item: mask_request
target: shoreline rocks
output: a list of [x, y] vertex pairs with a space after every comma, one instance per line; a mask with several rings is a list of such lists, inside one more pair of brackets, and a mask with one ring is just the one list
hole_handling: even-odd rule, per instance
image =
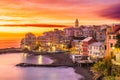
[[16, 66], [25, 67], [73, 67], [73, 65], [66, 65], [58, 64], [60, 65], [56, 64], [58, 65], [52, 64], [36, 64], [24, 63], [19, 63], [21, 64], [17, 64]]

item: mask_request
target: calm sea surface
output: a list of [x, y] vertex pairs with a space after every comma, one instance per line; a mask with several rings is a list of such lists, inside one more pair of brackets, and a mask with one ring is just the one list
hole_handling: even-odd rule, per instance
[[82, 76], [79, 75], [75, 73], [73, 68], [61, 68], [63, 67], [55, 68], [48, 68], [32, 67], [25, 67], [27, 68], [21, 67], [16, 67], [15, 65], [21, 62], [35, 63], [38, 64], [48, 64], [53, 62], [52, 60], [46, 57], [40, 56], [29, 56], [25, 54], [19, 53], [21, 54], [17, 53], [12, 53], [14, 54], [4, 54], [0, 55], [0, 80], [79, 80]]
[[3, 39], [5, 40], [0, 40], [0, 48], [4, 48], [15, 47], [20, 47], [20, 40], [19, 39], [13, 40], [9, 40], [5, 39], [7, 40]]

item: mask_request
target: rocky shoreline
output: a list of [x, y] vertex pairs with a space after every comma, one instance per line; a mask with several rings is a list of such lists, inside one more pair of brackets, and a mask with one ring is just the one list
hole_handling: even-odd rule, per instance
[[73, 65], [69, 65], [59, 64], [55, 65], [57, 64], [36, 64], [24, 63], [19, 63], [21, 64], [17, 64], [16, 66], [25, 67], [73, 67]]

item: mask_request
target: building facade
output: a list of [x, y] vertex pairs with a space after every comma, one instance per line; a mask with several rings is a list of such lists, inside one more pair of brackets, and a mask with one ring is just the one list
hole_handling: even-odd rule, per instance
[[36, 36], [32, 33], [27, 33], [23, 39], [21, 41], [21, 47], [22, 49], [27, 48], [30, 50], [33, 50], [36, 46]]
[[107, 28], [106, 37], [106, 53], [107, 55], [105, 56], [115, 56], [116, 53], [114, 52], [115, 46], [117, 40], [116, 39], [116, 35], [119, 34], [120, 34], [120, 26], [116, 25], [115, 25], [111, 27], [109, 27]]
[[88, 37], [86, 38], [79, 43], [80, 45], [80, 53], [83, 55], [88, 55], [88, 46], [92, 43], [96, 41], [91, 37]]
[[89, 55], [94, 58], [101, 58], [105, 57], [105, 46], [103, 42], [95, 42], [91, 44], [90, 44], [88, 48]]
[[44, 32], [42, 36], [38, 36], [37, 39], [38, 43], [43, 47], [46, 47], [44, 48], [50, 51], [51, 50], [53, 46], [57, 49], [59, 49], [61, 44], [62, 46], [64, 43], [64, 35], [65, 37], [64, 31], [56, 29], [53, 30], [55, 31]]

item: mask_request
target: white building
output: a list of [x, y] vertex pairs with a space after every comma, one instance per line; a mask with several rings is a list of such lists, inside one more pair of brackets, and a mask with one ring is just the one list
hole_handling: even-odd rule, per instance
[[105, 55], [105, 50], [104, 43], [100, 42], [95, 42], [91, 44], [90, 44], [88, 48], [89, 55], [94, 58], [103, 58]]
[[36, 44], [36, 36], [35, 35], [31, 33], [27, 33], [23, 39], [21, 41], [21, 48], [27, 48], [31, 50], [35, 48]]

